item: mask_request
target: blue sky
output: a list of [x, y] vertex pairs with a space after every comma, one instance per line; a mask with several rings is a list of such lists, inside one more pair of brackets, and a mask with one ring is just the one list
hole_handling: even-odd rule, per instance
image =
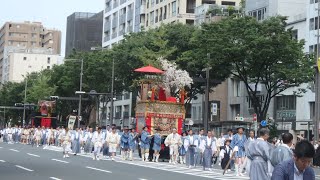
[[58, 29], [62, 31], [62, 51], [61, 55], [64, 56], [65, 46], [66, 20], [68, 16], [75, 12], [101, 12], [104, 8], [104, 4], [105, 0], [1, 0], [0, 21], [0, 26], [2, 26], [5, 22], [10, 21], [14, 22], [33, 21], [42, 22], [45, 27]]

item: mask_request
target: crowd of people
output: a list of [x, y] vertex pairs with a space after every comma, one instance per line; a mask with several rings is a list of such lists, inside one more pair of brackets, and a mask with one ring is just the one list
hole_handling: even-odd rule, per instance
[[[55, 129], [42, 127], [35, 128], [31, 127], [22, 128], [17, 126], [3, 129], [0, 132], [3, 142], [10, 144], [16, 143], [29, 144], [33, 146], [46, 148], [49, 146], [61, 146], [63, 150], [63, 158], [68, 158], [70, 154], [77, 155], [83, 150], [84, 153], [92, 155], [93, 160], [100, 160], [102, 156], [109, 157], [113, 160], [119, 148], [123, 160], [134, 160], [133, 153], [138, 150], [141, 161], [149, 161], [158, 162], [160, 157], [160, 151], [163, 150], [163, 145], [169, 148], [169, 163], [175, 164], [179, 163], [184, 164], [189, 168], [193, 168], [197, 166], [202, 166], [204, 170], [212, 171], [213, 165], [218, 163], [225, 172], [234, 171], [236, 176], [243, 176], [247, 172], [251, 179], [266, 179], [278, 180], [287, 179], [292, 176], [303, 177], [310, 179], [314, 179], [314, 174], [313, 169], [308, 165], [320, 166], [320, 142], [314, 145], [306, 140], [302, 140], [295, 145], [293, 143], [293, 135], [289, 133], [284, 133], [280, 139], [269, 142], [269, 130], [264, 128], [260, 129], [256, 138], [253, 130], [249, 132], [249, 137], [247, 138], [242, 127], [237, 128], [235, 135], [231, 129], [225, 134], [221, 133], [217, 138], [212, 130], [205, 133], [203, 129], [195, 133], [191, 129], [181, 134], [177, 134], [177, 129], [172, 129], [172, 133], [166, 136], [162, 136], [159, 129], [155, 129], [152, 136], [148, 131], [148, 127], [144, 127], [141, 132], [137, 132], [133, 129], [124, 128], [121, 132], [113, 125], [102, 130], [99, 126], [94, 129], [89, 127], [84, 129], [78, 128], [71, 130], [63, 127], [59, 127]], [[288, 168], [295, 172], [293, 175], [288, 172]], [[149, 153], [152, 149], [152, 155]]]

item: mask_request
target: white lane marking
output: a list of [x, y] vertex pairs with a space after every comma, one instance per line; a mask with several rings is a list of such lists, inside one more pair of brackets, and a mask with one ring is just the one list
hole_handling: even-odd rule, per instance
[[55, 159], [51, 159], [51, 160], [59, 162], [66, 163], [66, 164], [69, 163], [69, 162], [61, 160]]
[[140, 178], [138, 179], [141, 180], [146, 180], [148, 179]]
[[50, 177], [50, 179], [57, 180], [63, 180], [55, 177], [54, 177]]
[[30, 169], [29, 169], [18, 165], [14, 165], [19, 168], [30, 172], [35, 171]]
[[7, 161], [1, 160], [0, 161], [1, 162], [5, 162]]
[[36, 157], [41, 157], [39, 155], [31, 154], [32, 153], [27, 153], [28, 155]]
[[15, 152], [21, 152], [15, 149], [8, 149]]
[[3, 147], [0, 147], [1, 150]]
[[113, 173], [110, 171], [104, 170], [92, 167], [86, 166], [86, 168], [94, 170], [108, 173]]

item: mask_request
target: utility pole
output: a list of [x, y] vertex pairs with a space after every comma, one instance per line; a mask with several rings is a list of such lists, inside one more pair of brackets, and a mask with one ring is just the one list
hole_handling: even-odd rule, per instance
[[113, 100], [114, 94], [114, 58], [112, 61], [112, 75], [111, 90], [111, 105], [110, 120], [110, 121], [111, 126], [114, 122], [113, 123], [114, 105], [114, 98]]
[[[208, 126], [209, 110], [209, 92], [210, 88], [209, 84], [210, 68], [208, 64], [205, 70], [206, 72], [206, 83], [205, 98], [204, 117], [204, 131], [207, 132], [209, 128]], [[210, 59], [210, 53], [207, 54], [208, 62]]]
[[320, 2], [318, 2], [318, 8], [316, 8], [317, 12], [318, 21], [317, 34], [317, 41], [316, 50], [317, 54], [316, 59], [316, 70], [315, 89], [315, 117], [313, 121], [314, 121], [314, 141], [312, 142], [317, 143], [319, 140], [319, 128], [320, 110], [320, 77], [318, 65], [319, 58], [319, 38], [320, 32], [319, 27], [320, 9]]
[[26, 113], [26, 105], [27, 91], [28, 78], [26, 76], [25, 81], [26, 79], [25, 86], [24, 98], [23, 113], [23, 119], [22, 117], [23, 121], [22, 122], [22, 126], [24, 126]]
[[[80, 122], [81, 112], [82, 100], [82, 96], [80, 92], [79, 96], [79, 100], [78, 113], [78, 123], [77, 127], [80, 128]], [[82, 89], [82, 84], [83, 68], [83, 59], [81, 59], [81, 63], [80, 78], [80, 86], [79, 90], [81, 93]]]

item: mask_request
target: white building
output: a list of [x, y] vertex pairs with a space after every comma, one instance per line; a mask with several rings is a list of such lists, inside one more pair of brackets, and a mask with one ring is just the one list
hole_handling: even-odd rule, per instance
[[25, 76], [30, 73], [35, 72], [39, 72], [45, 69], [50, 69], [54, 66], [52, 65], [58, 64], [58, 61], [62, 58], [58, 55], [54, 54], [52, 54], [46, 50], [38, 49], [26, 49], [22, 50], [12, 50], [8, 52], [8, 55], [5, 61], [3, 69], [4, 69], [4, 77], [5, 77], [4, 81], [6, 82], [10, 81], [11, 82], [20, 82], [24, 80], [24, 76]]
[[[318, 5], [309, 1], [301, 0], [259, 0], [246, 0], [246, 13], [251, 16], [255, 17], [259, 20], [263, 20], [269, 17], [279, 15], [288, 17], [287, 24], [287, 28], [292, 28], [294, 38], [307, 41], [304, 49], [306, 53], [313, 52], [316, 42], [316, 34], [315, 27], [318, 26], [314, 17], [317, 15], [316, 9]], [[312, 87], [312, 83], [305, 83], [298, 87], [288, 89], [275, 97], [274, 102], [269, 108], [270, 109], [274, 109], [274, 113], [269, 116], [273, 117], [278, 123], [278, 129], [284, 130], [288, 130], [292, 129], [297, 131], [308, 130], [308, 123], [311, 131], [312, 118], [314, 117], [314, 107], [315, 95]], [[301, 88], [306, 90], [306, 93], [296, 94]]]
[[[139, 31], [140, 19], [140, 1], [136, 0], [105, 0], [104, 22], [103, 33], [102, 46], [106, 48], [111, 48], [115, 44], [124, 39], [124, 35], [131, 32], [135, 32]], [[137, 12], [137, 17], [136, 15]]]

